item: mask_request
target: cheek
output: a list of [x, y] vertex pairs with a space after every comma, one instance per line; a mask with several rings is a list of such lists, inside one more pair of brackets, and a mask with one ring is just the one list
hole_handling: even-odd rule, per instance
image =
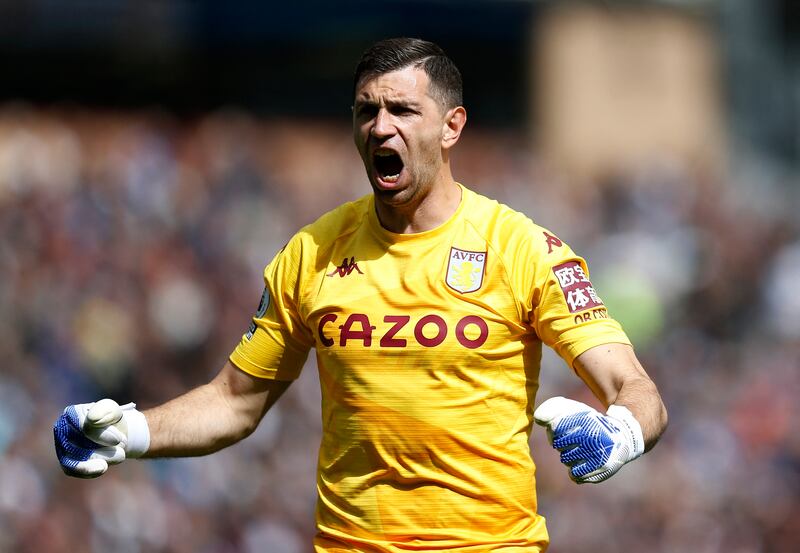
[[415, 133], [416, 139], [414, 142], [415, 149], [420, 156], [427, 158], [431, 157], [432, 154], [438, 154], [441, 145], [442, 135], [439, 131], [439, 129], [428, 126], [420, 129]]
[[359, 154], [362, 159], [366, 160], [365, 156], [366, 152], [366, 141], [364, 133], [358, 128], [354, 128], [353, 136], [353, 140]]
[[429, 130], [427, 134], [422, 139], [420, 143], [421, 156], [428, 162], [436, 160], [440, 158], [442, 134], [433, 130]]

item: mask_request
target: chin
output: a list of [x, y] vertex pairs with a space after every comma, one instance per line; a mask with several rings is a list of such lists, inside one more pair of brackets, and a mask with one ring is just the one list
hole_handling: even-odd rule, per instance
[[386, 189], [374, 184], [372, 187], [376, 197], [383, 203], [394, 206], [401, 206], [409, 203], [413, 196], [412, 191], [407, 187], [392, 189]]

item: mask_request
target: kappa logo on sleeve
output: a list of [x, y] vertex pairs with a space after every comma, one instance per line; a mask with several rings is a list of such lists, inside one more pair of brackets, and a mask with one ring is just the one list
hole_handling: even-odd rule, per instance
[[548, 254], [553, 252], [553, 247], [562, 247], [563, 243], [560, 239], [544, 230], [543, 233], [546, 243], [548, 247]]
[[563, 293], [570, 312], [573, 313], [604, 305], [585, 273], [581, 265], [575, 261], [569, 261], [553, 267], [553, 271], [557, 279]]

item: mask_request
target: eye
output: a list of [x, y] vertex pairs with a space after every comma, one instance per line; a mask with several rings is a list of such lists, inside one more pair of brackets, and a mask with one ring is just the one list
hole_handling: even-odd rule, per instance
[[372, 118], [376, 116], [378, 110], [377, 106], [368, 104], [361, 104], [356, 106], [355, 111], [356, 117], [361, 118]]
[[391, 106], [389, 110], [391, 114], [399, 116], [407, 115], [411, 115], [417, 112], [408, 106], [400, 105], [394, 105], [396, 106]]

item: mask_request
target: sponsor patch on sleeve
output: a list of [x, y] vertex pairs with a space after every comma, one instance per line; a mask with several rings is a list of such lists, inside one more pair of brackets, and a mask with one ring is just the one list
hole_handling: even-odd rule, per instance
[[570, 312], [573, 313], [604, 305], [585, 273], [581, 265], [575, 261], [569, 261], [553, 267], [553, 271], [560, 286]]
[[[269, 291], [267, 287], [265, 287], [260, 300], [259, 305], [256, 311], [255, 318], [262, 318], [265, 314], [269, 306], [270, 302], [270, 298]], [[246, 334], [245, 335], [248, 340], [251, 339], [256, 329], [256, 325], [253, 320], [250, 325]]]

